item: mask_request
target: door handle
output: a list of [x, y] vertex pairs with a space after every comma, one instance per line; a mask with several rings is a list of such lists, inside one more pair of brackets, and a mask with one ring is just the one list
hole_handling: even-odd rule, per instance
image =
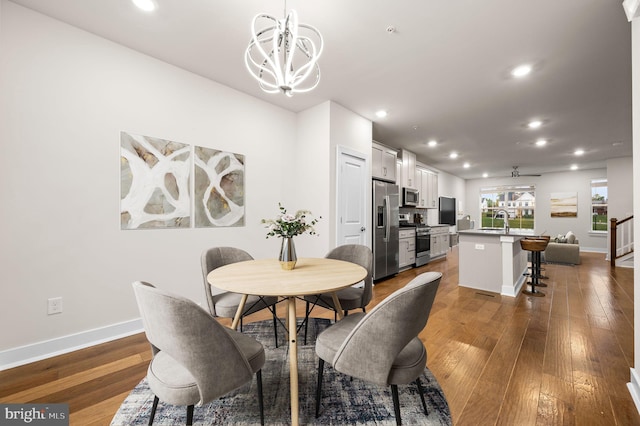
[[389, 241], [390, 227], [390, 198], [388, 195], [384, 197], [384, 204], [385, 210], [384, 214], [385, 218], [384, 221], [385, 231], [383, 239], [384, 243]]
[[362, 232], [363, 232], [367, 229], [365, 227], [361, 227], [360, 230]]

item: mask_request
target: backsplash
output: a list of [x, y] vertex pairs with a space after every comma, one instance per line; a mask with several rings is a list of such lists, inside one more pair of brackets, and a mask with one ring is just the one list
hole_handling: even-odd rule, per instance
[[400, 207], [399, 209], [399, 213], [402, 214], [409, 214], [411, 218], [412, 222], [413, 221], [416, 214], [418, 214], [422, 215], [422, 223], [433, 224], [428, 222], [427, 217], [427, 213], [428, 209], [409, 207]]

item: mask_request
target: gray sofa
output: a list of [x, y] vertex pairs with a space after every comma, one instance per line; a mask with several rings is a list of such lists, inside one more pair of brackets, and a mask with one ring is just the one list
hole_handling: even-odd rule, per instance
[[544, 260], [551, 263], [580, 264], [580, 250], [579, 241], [570, 230], [566, 235], [560, 235], [557, 237], [551, 239], [544, 253]]

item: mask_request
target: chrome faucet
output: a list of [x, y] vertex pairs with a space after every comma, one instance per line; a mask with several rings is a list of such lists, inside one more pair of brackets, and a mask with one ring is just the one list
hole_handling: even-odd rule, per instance
[[499, 209], [501, 210], [498, 210], [497, 214], [503, 213], [504, 217], [504, 227], [505, 233], [509, 233], [509, 225], [508, 218], [509, 220], [509, 215], [507, 211], [503, 209]]

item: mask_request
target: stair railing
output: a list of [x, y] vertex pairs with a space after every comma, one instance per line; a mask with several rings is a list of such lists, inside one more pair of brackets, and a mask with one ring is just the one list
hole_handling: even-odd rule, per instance
[[616, 259], [634, 251], [633, 228], [633, 215], [619, 221], [615, 218], [610, 218], [610, 261], [611, 267], [615, 267]]

